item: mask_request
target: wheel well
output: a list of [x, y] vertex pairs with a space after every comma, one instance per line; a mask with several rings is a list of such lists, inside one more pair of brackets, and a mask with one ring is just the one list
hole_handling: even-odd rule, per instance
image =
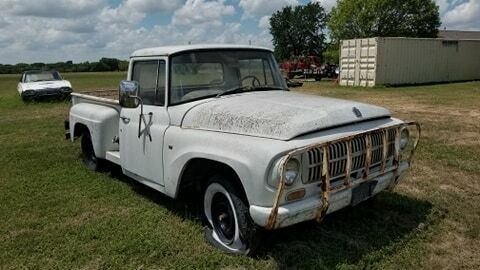
[[82, 135], [85, 131], [89, 132], [89, 130], [87, 126], [83, 124], [79, 123], [76, 123], [74, 127], [74, 138], [78, 138], [78, 137], [82, 136]]
[[228, 178], [232, 183], [240, 192], [244, 199], [248, 204], [248, 200], [244, 189], [239, 177], [233, 168], [226, 164], [212, 160], [200, 158], [196, 158], [191, 160], [186, 164], [181, 177], [179, 189], [177, 195], [181, 196], [193, 190], [197, 192], [202, 191], [206, 188], [206, 185], [211, 177], [219, 174]]

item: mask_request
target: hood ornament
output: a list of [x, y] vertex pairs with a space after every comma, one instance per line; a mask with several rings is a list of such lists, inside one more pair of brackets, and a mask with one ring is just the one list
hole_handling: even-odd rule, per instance
[[362, 113], [361, 112], [357, 107], [353, 107], [353, 109], [352, 109], [354, 114], [355, 114], [357, 118], [359, 118], [363, 117]]

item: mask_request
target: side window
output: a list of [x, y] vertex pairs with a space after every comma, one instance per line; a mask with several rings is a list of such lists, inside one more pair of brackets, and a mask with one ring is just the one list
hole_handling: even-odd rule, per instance
[[132, 80], [139, 82], [139, 95], [142, 99], [145, 105], [158, 105], [163, 106], [165, 99], [165, 62], [157, 60], [153, 60], [149, 61], [139, 61], [134, 63], [132, 78]]

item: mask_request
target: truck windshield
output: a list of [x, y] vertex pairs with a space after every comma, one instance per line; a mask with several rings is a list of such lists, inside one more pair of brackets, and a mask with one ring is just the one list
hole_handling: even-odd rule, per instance
[[219, 51], [197, 51], [179, 54], [172, 57], [171, 64], [170, 103], [172, 105], [178, 104], [200, 99], [248, 91], [283, 90], [287, 89], [271, 52], [259, 50], [223, 50]]

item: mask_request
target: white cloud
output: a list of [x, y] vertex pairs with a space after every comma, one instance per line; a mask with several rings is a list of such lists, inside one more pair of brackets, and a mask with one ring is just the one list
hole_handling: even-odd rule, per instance
[[271, 16], [263, 16], [259, 21], [259, 22], [258, 26], [263, 29], [269, 29], [270, 27], [270, 20]]
[[77, 17], [91, 13], [105, 5], [106, 0], [91, 1], [89, 0], [38, 0], [34, 1], [28, 0], [2, 0], [0, 3], [0, 10], [6, 11], [14, 15], [52, 18], [62, 18]]
[[447, 11], [445, 13], [443, 17], [443, 25], [447, 27], [447, 29], [464, 30], [480, 30], [480, 1], [476, 0], [469, 0], [469, 1], [462, 3]]
[[4, 17], [0, 17], [0, 29], [5, 27], [9, 25], [10, 24]]
[[290, 6], [298, 5], [298, 0], [240, 0], [239, 5], [241, 7], [244, 9], [244, 14], [246, 18], [251, 17], [258, 17], [269, 16], [274, 12], [279, 10], [285, 6], [292, 5]]
[[334, 7], [336, 5], [336, 1], [338, 0], [311, 0], [311, 2], [316, 2], [320, 3], [322, 7], [324, 7], [327, 12], [330, 12], [333, 6]]
[[232, 15], [236, 12], [234, 6], [225, 4], [225, 0], [206, 1], [204, 0], [188, 0], [185, 4], [173, 14], [172, 23], [174, 25], [182, 26], [203, 24], [207, 23], [217, 25], [222, 25], [222, 20], [224, 16]]
[[448, 10], [449, 6], [448, 0], [435, 0], [436, 3], [439, 7], [439, 11], [442, 16], [447, 10]]
[[114, 25], [137, 24], [145, 17], [145, 13], [136, 12], [130, 9], [123, 4], [121, 4], [115, 8], [107, 7], [103, 8], [100, 13], [99, 20], [109, 25], [114, 24]]
[[[8, 46], [14, 42], [16, 41], [11, 36], [7, 35], [7, 34], [4, 30], [0, 28], [0, 49], [4, 48]], [[0, 54], [1, 56], [1, 52]]]
[[77, 19], [74, 19], [70, 20], [62, 20], [62, 23], [55, 26], [57, 30], [74, 33], [83, 34], [92, 33], [96, 31], [95, 29], [97, 24], [98, 23], [94, 20]]
[[138, 12], [144, 12], [146, 13], [164, 11], [169, 11], [174, 10], [181, 4], [182, 0], [126, 0], [125, 5], [128, 9], [130, 9], [134, 10]]

